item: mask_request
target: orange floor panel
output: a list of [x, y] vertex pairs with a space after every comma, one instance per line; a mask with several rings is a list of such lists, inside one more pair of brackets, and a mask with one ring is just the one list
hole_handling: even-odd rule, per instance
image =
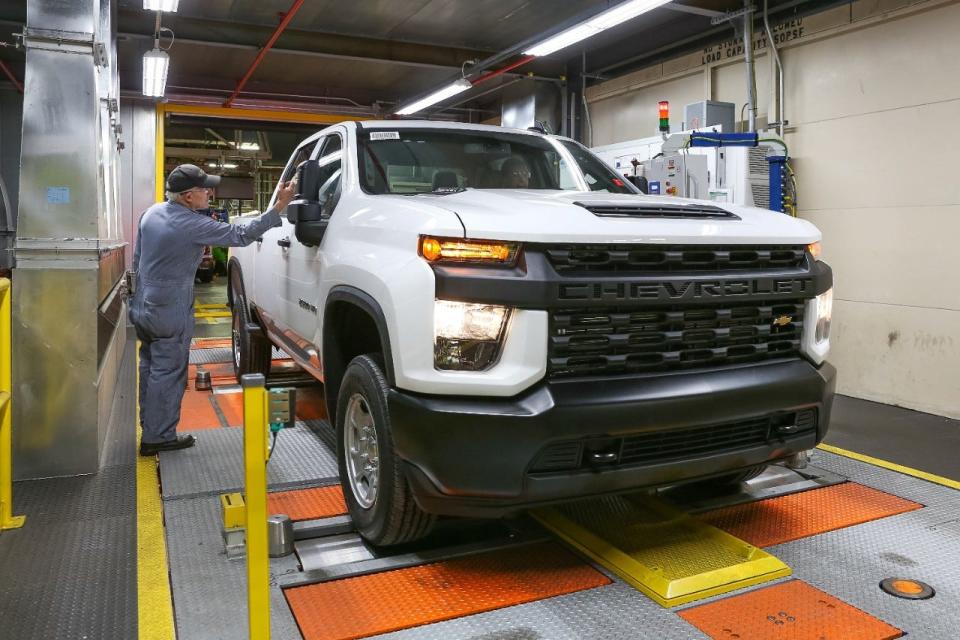
[[215, 394], [215, 400], [223, 413], [229, 426], [234, 427], [239, 427], [243, 425], [243, 395], [241, 391], [226, 393], [219, 393]]
[[758, 547], [768, 547], [922, 508], [923, 505], [852, 482], [841, 484], [719, 509], [698, 515], [701, 520]]
[[346, 514], [347, 510], [340, 485], [330, 486], [288, 491], [278, 492], [268, 494], [268, 514], [286, 514], [294, 521], [300, 521], [331, 517]]
[[[298, 419], [303, 420], [322, 419], [326, 418], [325, 404], [321, 387], [305, 387], [296, 389], [297, 399], [297, 407], [296, 412]], [[215, 398], [225, 417], [230, 426], [241, 426], [243, 422], [243, 408], [242, 391], [215, 394]]]
[[193, 349], [200, 349], [217, 348], [232, 347], [232, 342], [231, 338], [198, 338], [193, 340], [191, 347]]
[[496, 551], [438, 563], [362, 576], [290, 589], [284, 592], [305, 640], [345, 640], [370, 636], [479, 613], [610, 584], [611, 580], [557, 543], [548, 542]]
[[722, 640], [890, 640], [904, 636], [902, 631], [858, 609], [799, 580], [798, 579], [709, 603], [679, 612], [680, 616], [712, 638]]
[[299, 419], [304, 420], [313, 420], [326, 419], [327, 415], [326, 410], [322, 387], [317, 386], [313, 387], [302, 387], [297, 389], [297, 405], [296, 412]]
[[212, 394], [208, 391], [193, 391], [192, 387], [185, 392], [181, 407], [180, 422], [177, 429], [182, 432], [191, 432], [205, 429], [222, 428], [221, 423], [210, 400]]

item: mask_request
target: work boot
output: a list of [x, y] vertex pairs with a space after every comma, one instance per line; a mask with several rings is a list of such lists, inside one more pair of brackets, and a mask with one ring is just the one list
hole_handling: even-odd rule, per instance
[[188, 434], [179, 436], [173, 440], [157, 443], [149, 443], [141, 442], [139, 453], [142, 456], [153, 456], [162, 451], [172, 451], [192, 447], [196, 442], [196, 438], [192, 435]]

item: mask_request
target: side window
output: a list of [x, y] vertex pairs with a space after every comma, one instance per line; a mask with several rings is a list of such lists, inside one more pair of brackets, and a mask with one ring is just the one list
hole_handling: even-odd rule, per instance
[[[343, 156], [338, 146], [337, 150], [320, 158], [320, 201], [324, 203], [324, 212], [332, 213], [340, 198], [340, 178], [343, 172]], [[327, 147], [322, 150], [326, 153]]]
[[[298, 148], [294, 153], [290, 161], [286, 167], [281, 177], [280, 184], [291, 180], [295, 176], [297, 167], [304, 161], [310, 158], [312, 152], [315, 147], [316, 142], [310, 142]], [[276, 188], [274, 194], [270, 202], [270, 207], [273, 206], [276, 200]], [[281, 215], [285, 215], [285, 212], [281, 212]], [[280, 187], [278, 183], [277, 189]]]

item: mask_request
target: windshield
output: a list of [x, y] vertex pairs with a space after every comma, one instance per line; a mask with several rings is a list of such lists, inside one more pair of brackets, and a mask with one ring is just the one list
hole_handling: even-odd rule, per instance
[[[485, 189], [515, 189], [580, 190], [578, 176], [548, 139], [537, 136], [505, 132], [469, 131], [445, 129], [406, 129], [392, 130], [377, 129], [359, 131], [361, 185], [366, 192], [373, 194], [388, 194], [446, 193], [468, 188]], [[596, 184], [608, 186], [611, 192], [636, 193], [608, 169], [605, 181], [594, 180]], [[603, 165], [581, 146], [578, 152]], [[599, 189], [587, 180], [593, 190]]]

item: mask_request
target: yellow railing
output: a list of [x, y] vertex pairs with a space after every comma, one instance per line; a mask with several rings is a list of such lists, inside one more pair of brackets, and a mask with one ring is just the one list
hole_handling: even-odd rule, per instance
[[11, 405], [12, 389], [11, 345], [11, 281], [6, 278], [0, 278], [0, 531], [22, 527], [25, 522], [25, 516], [14, 516], [12, 498], [12, 409]]
[[249, 638], [253, 640], [270, 640], [269, 559], [267, 524], [267, 472], [268, 448], [267, 431], [269, 408], [264, 376], [260, 374], [247, 374], [242, 377], [244, 412], [244, 440], [246, 543]]

